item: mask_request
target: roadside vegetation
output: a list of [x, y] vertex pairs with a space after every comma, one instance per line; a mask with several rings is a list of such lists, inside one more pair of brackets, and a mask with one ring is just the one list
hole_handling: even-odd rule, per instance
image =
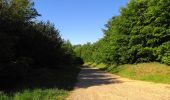
[[64, 99], [67, 95], [68, 91], [72, 89], [76, 80], [76, 78], [79, 72], [79, 66], [84, 63], [81, 58], [76, 56], [73, 50], [73, 47], [69, 41], [66, 41], [61, 38], [60, 33], [51, 22], [40, 21], [36, 19], [39, 16], [41, 16], [34, 7], [34, 3], [30, 0], [0, 0], [0, 99], [3, 100], [57, 100]]
[[[38, 69], [31, 72], [25, 79], [23, 83], [19, 83], [14, 86], [9, 86], [8, 89], [5, 89], [1, 90], [0, 95], [0, 100], [64, 100], [68, 95], [70, 90], [72, 90], [74, 86], [77, 81], [77, 74], [78, 74], [80, 69], [79, 68], [75, 69], [55, 69], [41, 68], [43, 69]], [[14, 90], [11, 90], [12, 89]]]
[[25, 90], [22, 92], [18, 92], [14, 94], [9, 95], [9, 94], [0, 93], [0, 100], [64, 100], [64, 98], [68, 95], [67, 91], [63, 90], [53, 89], [48, 89], [40, 90], [42, 89], [38, 89], [34, 90]]
[[156, 63], [158, 62], [148, 63], [131, 64], [119, 65], [120, 66], [113, 65], [109, 65], [101, 64], [91, 63], [89, 62], [84, 65], [87, 66], [95, 67], [108, 72], [114, 74], [124, 77], [137, 80], [147, 81], [159, 83], [163, 83], [170, 84], [170, 66], [164, 64]]
[[[170, 83], [169, 76], [170, 70], [169, 72], [170, 58], [170, 19], [169, 21], [170, 16], [169, 12], [170, 12], [170, 0], [130, 0], [128, 4], [120, 9], [120, 15], [112, 17], [105, 26], [103, 30], [104, 36], [95, 43], [89, 43], [82, 45], [77, 45], [74, 50], [77, 56], [81, 57], [85, 62], [92, 62], [97, 64], [101, 64], [108, 65], [107, 69], [112, 72], [124, 76], [142, 80], [151, 80], [157, 82]], [[151, 63], [153, 62], [159, 62], [157, 63]], [[111, 65], [115, 65], [114, 67]]]

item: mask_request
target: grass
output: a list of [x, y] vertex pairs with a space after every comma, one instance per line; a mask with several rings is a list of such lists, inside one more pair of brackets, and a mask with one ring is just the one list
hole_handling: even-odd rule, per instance
[[[164, 64], [156, 63], [158, 62], [155, 62], [151, 63], [147, 63], [133, 64], [129, 64], [117, 66], [113, 65], [112, 66], [108, 66], [104, 64], [99, 64], [94, 66], [100, 69], [105, 70], [111, 73], [116, 74], [120, 76], [132, 79], [138, 80], [149, 81], [159, 83], [163, 83], [170, 84], [170, 66]], [[95, 64], [90, 63], [93, 65]]]
[[0, 91], [0, 100], [64, 100], [68, 95], [70, 91], [71, 90], [72, 90], [77, 80], [77, 76], [80, 70], [79, 68], [75, 68], [69, 69], [71, 68], [61, 69], [49, 69], [43, 68], [41, 69], [35, 70], [31, 72], [30, 73], [24, 81], [23, 84], [19, 84], [16, 86], [8, 87], [8, 89], [4, 89]]
[[102, 63], [101, 64], [91, 63], [93, 62], [88, 62], [84, 64], [84, 66], [88, 66], [100, 68], [105, 68], [106, 66], [106, 65]]
[[14, 94], [8, 95], [10, 94], [6, 94], [2, 92], [0, 94], [0, 100], [64, 100], [64, 98], [68, 95], [68, 91], [55, 89], [43, 89], [45, 90], [40, 89], [36, 89], [34, 90], [25, 90], [22, 92], [18, 92]]

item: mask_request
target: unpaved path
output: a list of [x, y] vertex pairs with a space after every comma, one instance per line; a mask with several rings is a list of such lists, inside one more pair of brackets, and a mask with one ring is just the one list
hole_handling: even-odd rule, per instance
[[170, 100], [170, 85], [162, 84], [158, 84], [150, 82], [147, 82], [132, 80], [120, 77], [97, 69], [88, 67], [84, 67], [80, 73], [78, 78], [79, 82], [76, 84], [76, 88], [75, 88], [67, 99], [68, 100]]

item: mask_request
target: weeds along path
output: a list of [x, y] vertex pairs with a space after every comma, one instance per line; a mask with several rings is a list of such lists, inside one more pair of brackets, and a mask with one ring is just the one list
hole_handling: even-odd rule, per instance
[[170, 100], [170, 85], [153, 83], [151, 82], [147, 82], [132, 80], [124, 78], [111, 74], [108, 73], [95, 68], [91, 68], [86, 66], [87, 67], [82, 68], [82, 70], [79, 75], [78, 79], [78, 83], [77, 83], [75, 88], [71, 93], [67, 100]]

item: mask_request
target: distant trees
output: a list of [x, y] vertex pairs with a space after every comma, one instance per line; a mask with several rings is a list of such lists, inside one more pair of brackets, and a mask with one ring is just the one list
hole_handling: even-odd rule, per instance
[[36, 17], [40, 15], [36, 10], [34, 7], [34, 3], [29, 0], [0, 0], [0, 76], [1, 82], [0, 86], [2, 87], [2, 84], [17, 83], [15, 82], [22, 81], [26, 76], [26, 75], [30, 73], [30, 71], [41, 68], [46, 68], [61, 69], [64, 67], [70, 68], [74, 68], [74, 66], [78, 64], [78, 62], [75, 55], [73, 51], [72, 45], [68, 42], [66, 42], [60, 37], [60, 33], [59, 32], [50, 22], [36, 21]]
[[[82, 46], [78, 49], [81, 49], [81, 57], [86, 61], [90, 61], [98, 63], [115, 64], [139, 63], [142, 62], [151, 62], [156, 61], [161, 62], [166, 64], [170, 64], [170, 28], [170, 14], [167, 12], [170, 12], [170, 1], [166, 0], [131, 0], [127, 5], [127, 6], [121, 9], [121, 12], [119, 16], [114, 16], [106, 25], [106, 29], [104, 29], [104, 37], [97, 42], [89, 45], [89, 43]], [[77, 53], [77, 48], [75, 50]], [[78, 53], [80, 56], [79, 52]]]

